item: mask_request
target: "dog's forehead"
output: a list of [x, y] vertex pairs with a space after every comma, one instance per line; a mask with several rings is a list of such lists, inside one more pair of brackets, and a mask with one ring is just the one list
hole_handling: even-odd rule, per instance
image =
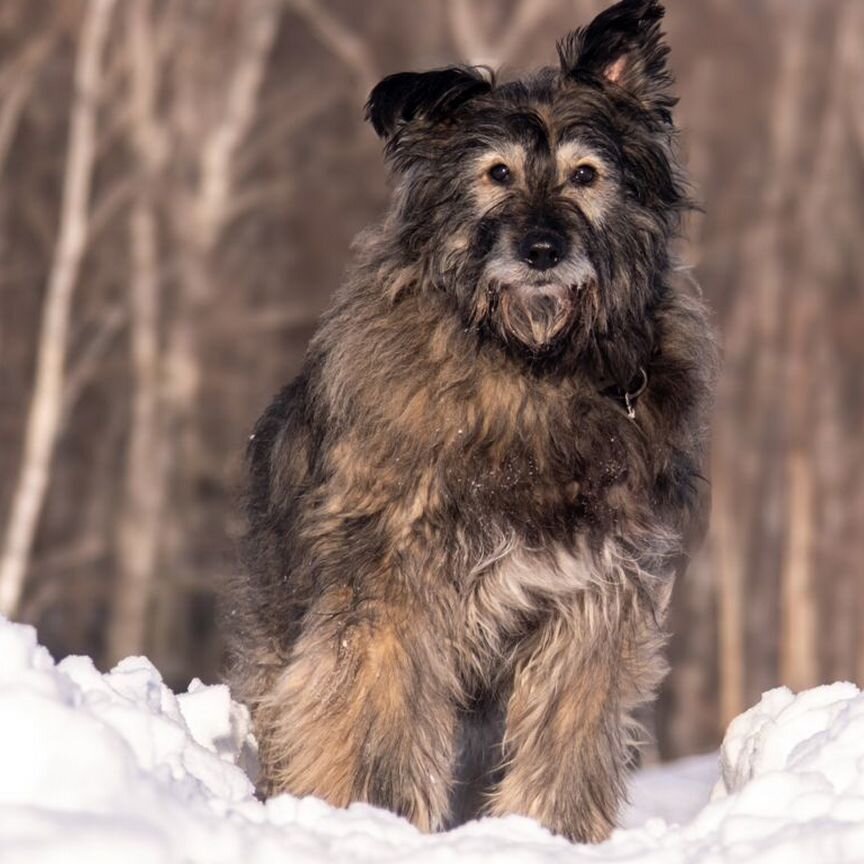
[[483, 146], [477, 148], [477, 161], [484, 170], [499, 162], [525, 169], [531, 168], [533, 173], [557, 166], [562, 169], [572, 166], [585, 159], [603, 162], [609, 160], [609, 148], [604, 136], [588, 123], [572, 121], [572, 117], [567, 118], [565, 123], [541, 107], [524, 109], [508, 114], [495, 133], [484, 136]]
[[518, 146], [530, 157], [558, 157], [565, 152], [571, 154], [578, 150], [591, 151], [598, 155], [616, 151], [616, 135], [614, 125], [606, 107], [593, 90], [576, 86], [552, 88], [545, 86], [539, 89], [517, 82], [491, 97], [478, 116], [484, 141], [490, 148]]

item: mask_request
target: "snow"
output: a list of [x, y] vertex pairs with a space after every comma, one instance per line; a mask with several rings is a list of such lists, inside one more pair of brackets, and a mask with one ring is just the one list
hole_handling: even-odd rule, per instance
[[673, 763], [643, 769], [632, 778], [629, 791], [630, 800], [622, 815], [622, 826], [629, 828], [641, 826], [651, 818], [660, 817], [668, 823], [687, 823], [707, 804], [719, 775], [719, 755], [714, 753], [677, 760]]
[[254, 771], [255, 750], [246, 710], [232, 701], [227, 688], [193, 682], [187, 693], [173, 694], [146, 658], [128, 658], [107, 674], [98, 673], [89, 657], [69, 657], [56, 665], [32, 629], [0, 619], [0, 862], [36, 864], [189, 862], [261, 864], [340, 862], [477, 862], [650, 862], [654, 864], [741, 862], [828, 864], [864, 861], [864, 695], [852, 684], [837, 683], [794, 695], [785, 688], [774, 689], [730, 725], [721, 753], [644, 771], [634, 779], [624, 827], [602, 846], [574, 846], [525, 818], [485, 819], [444, 834], [424, 836], [401, 818], [362, 804], [340, 812], [317, 800], [281, 796], [264, 803], [255, 799], [246, 771]]

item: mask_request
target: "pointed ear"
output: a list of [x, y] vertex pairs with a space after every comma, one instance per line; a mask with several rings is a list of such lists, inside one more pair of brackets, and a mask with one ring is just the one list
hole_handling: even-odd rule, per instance
[[673, 80], [667, 68], [666, 59], [669, 51], [660, 28], [665, 11], [659, 0], [622, 0], [597, 16], [587, 27], [572, 32], [557, 45], [563, 75], [577, 80], [586, 77], [601, 79], [621, 87], [641, 102], [646, 109], [656, 112], [663, 121], [672, 124], [671, 110], [677, 101], [670, 91]]
[[394, 74], [386, 77], [374, 87], [366, 105], [366, 117], [372, 124], [377, 134], [386, 140], [390, 138], [401, 126], [421, 118], [434, 123], [442, 120], [467, 101], [492, 89], [493, 84], [489, 75], [484, 75], [482, 70], [471, 67], [451, 67], [422, 73], [407, 72]]

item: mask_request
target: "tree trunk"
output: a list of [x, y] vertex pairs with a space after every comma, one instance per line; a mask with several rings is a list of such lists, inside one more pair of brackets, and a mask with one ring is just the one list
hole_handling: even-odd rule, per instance
[[117, 530], [117, 572], [106, 649], [111, 662], [143, 651], [157, 565], [165, 491], [164, 440], [159, 427], [160, 368], [159, 355], [160, 306], [159, 241], [156, 214], [155, 190], [161, 180], [165, 149], [164, 135], [156, 117], [157, 70], [161, 68], [154, 44], [151, 0], [139, 0], [128, 7], [128, 34], [131, 62], [132, 129], [140, 179], [129, 225], [132, 271], [129, 289], [131, 366], [134, 381], [123, 499]]
[[65, 365], [71, 305], [88, 239], [90, 192], [97, 141], [97, 114], [103, 74], [103, 54], [115, 0], [91, 0], [84, 21], [76, 60], [74, 93], [62, 198], [59, 233], [44, 301], [37, 357], [36, 377], [28, 416], [21, 467], [12, 503], [0, 564], [0, 614], [15, 616], [22, 595], [37, 528], [47, 492], [61, 421], [64, 395]]

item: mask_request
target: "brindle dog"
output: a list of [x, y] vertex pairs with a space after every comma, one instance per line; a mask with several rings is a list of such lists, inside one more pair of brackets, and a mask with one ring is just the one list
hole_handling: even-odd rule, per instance
[[523, 814], [572, 839], [600, 842], [614, 826], [635, 734], [634, 709], [651, 697], [664, 672], [662, 622], [672, 582], [704, 520], [705, 484], [700, 475], [714, 366], [714, 340], [700, 301], [674, 279], [669, 247], [689, 202], [675, 154], [671, 83], [660, 24], [664, 8], [654, 0], [623, 0], [559, 43], [560, 65], [507, 84], [474, 67], [390, 75], [373, 89], [366, 109], [394, 174], [393, 202], [382, 223], [361, 235], [354, 267], [310, 345], [304, 368], [259, 420], [249, 450], [247, 566], [233, 607], [233, 687], [251, 708], [259, 744], [264, 794], [317, 795], [338, 806], [364, 800], [405, 815], [423, 830], [441, 829], [480, 814]]

